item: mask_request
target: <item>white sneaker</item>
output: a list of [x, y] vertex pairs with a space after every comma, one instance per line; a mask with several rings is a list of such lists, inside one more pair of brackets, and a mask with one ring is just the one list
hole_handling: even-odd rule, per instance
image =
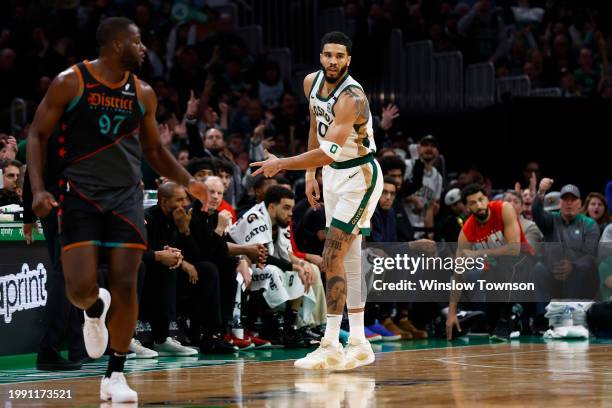
[[195, 349], [184, 346], [179, 342], [173, 338], [167, 337], [165, 342], [161, 344], [154, 343], [153, 349], [161, 356], [189, 356], [196, 355], [199, 353]]
[[138, 397], [137, 392], [131, 389], [127, 383], [124, 374], [120, 372], [113, 372], [110, 378], [103, 377], [100, 389], [100, 398], [104, 401], [111, 401], [114, 403], [138, 402]]
[[89, 318], [84, 310], [84, 321], [83, 332], [85, 347], [90, 358], [95, 359], [100, 358], [106, 350], [108, 343], [108, 331], [106, 325], [106, 316], [111, 304], [111, 296], [108, 290], [99, 287], [99, 298], [102, 299], [104, 306], [102, 314], [99, 318]]
[[340, 368], [344, 366], [344, 356], [343, 349], [339, 342], [334, 343], [324, 338], [321, 341], [320, 346], [314, 351], [306, 355], [306, 357], [296, 360], [294, 364], [294, 367], [311, 370], [332, 370]]
[[345, 350], [345, 360], [343, 370], [349, 370], [373, 363], [375, 360], [375, 355], [372, 349], [372, 347], [369, 341], [365, 339], [360, 339], [351, 337]]
[[128, 350], [129, 353], [133, 353], [135, 354], [133, 358], [139, 359], [154, 358], [158, 357], [159, 354], [155, 351], [150, 349], [143, 346], [139, 340], [132, 338]]

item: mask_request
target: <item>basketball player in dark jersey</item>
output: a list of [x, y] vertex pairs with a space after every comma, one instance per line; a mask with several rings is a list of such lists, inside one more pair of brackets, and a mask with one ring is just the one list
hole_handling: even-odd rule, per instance
[[[533, 254], [533, 250], [529, 245], [521, 228], [516, 212], [510, 204], [500, 201], [489, 201], [485, 191], [480, 185], [472, 184], [465, 187], [462, 191], [462, 199], [471, 215], [463, 226], [458, 239], [457, 257], [464, 257], [475, 258], [482, 257], [488, 259], [494, 258], [499, 262], [505, 257], [516, 257], [523, 253]], [[456, 328], [460, 333], [461, 329], [457, 315], [457, 308], [460, 292], [452, 292], [446, 324], [446, 332], [448, 341], [452, 338], [453, 328]], [[492, 303], [488, 305], [493, 313], [499, 312], [500, 321], [509, 317], [508, 302], [504, 302], [500, 313]], [[503, 340], [507, 339], [511, 333], [501, 333], [502, 329], [506, 329], [508, 325], [499, 324], [493, 334]], [[491, 274], [501, 272], [506, 268], [498, 266], [499, 270], [494, 272], [490, 271], [485, 273]], [[455, 274], [454, 279], [463, 280], [463, 275]]]
[[[33, 210], [40, 218], [48, 215], [52, 207], [58, 207], [61, 253], [68, 297], [73, 304], [85, 311], [84, 339], [88, 354], [93, 358], [100, 358], [106, 350], [110, 331], [110, 354], [108, 370], [102, 380], [100, 394], [102, 399], [117, 402], [137, 402], [137, 393], [128, 386], [123, 375], [123, 367], [138, 315], [136, 277], [143, 253], [147, 246], [142, 203], [143, 195], [140, 186], [142, 153], [158, 173], [183, 185], [207, 207], [207, 191], [205, 185], [193, 179], [161, 144], [156, 119], [157, 98], [152, 88], [130, 72], [142, 65], [145, 53], [138, 27], [128, 19], [115, 17], [102, 21], [96, 34], [101, 54], [96, 60], [77, 64], [56, 77], [38, 108], [28, 136], [27, 161], [33, 196]], [[59, 144], [57, 151], [61, 165], [58, 200], [44, 188], [43, 173], [48, 141], [52, 133]], [[108, 255], [110, 292], [97, 286], [97, 273], [100, 248], [105, 248]], [[182, 259], [177, 251], [176, 260], [178, 266]], [[109, 311], [108, 330], [105, 321]]]

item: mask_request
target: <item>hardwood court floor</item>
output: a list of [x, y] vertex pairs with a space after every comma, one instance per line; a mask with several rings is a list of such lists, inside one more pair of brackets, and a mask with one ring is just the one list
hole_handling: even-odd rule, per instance
[[[312, 373], [294, 369], [292, 359], [304, 355], [303, 351], [252, 352], [231, 360], [200, 360], [168, 361], [160, 358], [160, 363], [150, 361], [141, 368], [131, 360], [128, 381], [139, 392], [140, 404], [154, 406], [314, 407], [502, 406], [529, 407], [536, 406], [573, 407], [612, 406], [612, 342], [596, 341], [543, 342], [539, 339], [528, 338], [508, 343], [489, 344], [488, 340], [454, 341], [451, 346], [440, 340], [409, 342], [392, 345], [376, 345], [377, 359], [376, 364], [348, 373]], [[98, 401], [99, 382], [104, 362], [83, 372], [94, 377], [66, 379], [64, 375], [48, 374], [49, 380], [22, 382], [40, 378], [35, 370], [26, 373], [24, 378], [0, 377], [0, 399], [5, 407], [87, 406], [112, 406]], [[72, 400], [9, 400], [9, 390], [50, 389], [71, 391]], [[20, 369], [0, 360], [0, 371], [18, 373]]]

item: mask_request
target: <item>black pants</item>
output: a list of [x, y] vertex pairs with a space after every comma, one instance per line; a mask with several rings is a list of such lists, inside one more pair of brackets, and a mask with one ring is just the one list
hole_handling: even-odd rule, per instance
[[44, 356], [58, 354], [64, 337], [68, 340], [69, 358], [74, 361], [86, 356], [83, 339], [82, 330], [83, 317], [81, 311], [70, 303], [66, 295], [65, 282], [60, 257], [60, 244], [58, 234], [57, 212], [55, 210], [41, 220], [48, 248], [51, 265], [47, 278], [47, 290], [48, 296], [46, 306], [46, 330], [39, 347], [39, 355]]
[[203, 261], [195, 264], [198, 275], [198, 280], [196, 284], [190, 283], [187, 274], [181, 271], [177, 277], [177, 281], [179, 304], [179, 314], [190, 320], [190, 331], [189, 336], [193, 343], [199, 341], [201, 334], [208, 336], [222, 332], [230, 320], [233, 309], [236, 290], [235, 271], [221, 270], [212, 262]]
[[169, 335], [169, 323], [175, 319], [176, 311], [176, 287], [177, 273], [185, 274], [180, 270], [171, 270], [160, 263], [156, 262], [143, 262], [145, 269], [144, 285], [142, 290], [141, 305], [141, 315], [143, 319], [150, 322], [154, 342], [159, 344], [163, 343]]

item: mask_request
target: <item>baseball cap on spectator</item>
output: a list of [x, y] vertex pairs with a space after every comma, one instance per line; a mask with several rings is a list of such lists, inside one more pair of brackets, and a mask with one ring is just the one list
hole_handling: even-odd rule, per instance
[[563, 186], [560, 192], [560, 196], [561, 198], [567, 194], [570, 194], [579, 199], [581, 198], [580, 191], [577, 186], [570, 184], [566, 184], [568, 185]]
[[544, 209], [549, 212], [552, 211], [558, 210], [560, 206], [560, 201], [561, 193], [556, 191], [552, 192], [548, 192], [544, 197]]
[[497, 193], [494, 197], [493, 195], [492, 201], [498, 201], [503, 200], [504, 196], [504, 193]]
[[436, 138], [432, 135], [430, 134], [421, 138], [419, 142], [420, 145], [429, 144], [438, 147], [438, 142]]
[[451, 206], [460, 201], [461, 201], [461, 190], [458, 188], [453, 188], [447, 192], [444, 198], [444, 202], [446, 206]]

